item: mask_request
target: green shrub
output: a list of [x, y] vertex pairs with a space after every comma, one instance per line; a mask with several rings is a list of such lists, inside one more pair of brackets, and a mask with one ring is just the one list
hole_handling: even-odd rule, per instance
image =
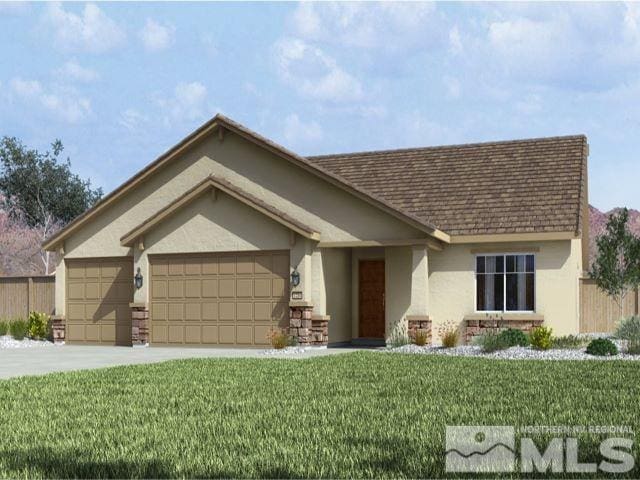
[[18, 340], [22, 340], [27, 336], [28, 330], [28, 322], [24, 320], [20, 319], [16, 319], [11, 321], [9, 325], [9, 330], [10, 334], [14, 339]]
[[566, 335], [552, 338], [552, 347], [562, 349], [579, 349], [584, 347], [588, 342], [586, 338], [573, 335]]
[[552, 345], [552, 329], [544, 326], [540, 326], [532, 329], [530, 333], [530, 341], [531, 345], [534, 349], [541, 350], [548, 350]]
[[482, 335], [476, 338], [475, 343], [481, 347], [482, 352], [487, 353], [491, 353], [500, 350], [508, 349], [510, 345], [506, 342], [505, 338], [501, 336], [498, 332], [493, 332], [493, 331]]
[[633, 316], [625, 319], [621, 320], [616, 329], [615, 334], [616, 338], [626, 341], [626, 349], [627, 353], [636, 355], [640, 353], [640, 316]]
[[402, 347], [402, 346], [410, 344], [411, 342], [410, 338], [404, 333], [400, 331], [395, 331], [388, 337], [387, 343], [390, 347], [395, 348]]
[[28, 319], [28, 336], [33, 339], [43, 339], [47, 338], [48, 334], [49, 326], [49, 318], [46, 314], [38, 312], [31, 312]]
[[586, 353], [596, 356], [612, 356], [618, 354], [618, 348], [610, 339], [606, 338], [596, 338], [590, 342], [586, 349]]
[[0, 336], [3, 336], [8, 334], [9, 328], [9, 324], [5, 321], [0, 321]]
[[522, 331], [518, 329], [513, 328], [509, 328], [499, 333], [502, 341], [510, 347], [518, 346], [524, 347], [530, 344], [528, 336]]

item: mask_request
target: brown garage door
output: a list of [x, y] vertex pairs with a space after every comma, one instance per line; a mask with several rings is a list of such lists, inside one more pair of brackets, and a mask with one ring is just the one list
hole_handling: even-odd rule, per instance
[[150, 260], [151, 268], [151, 344], [239, 345], [264, 345], [268, 343], [266, 336], [270, 328], [277, 325], [286, 326], [288, 322], [288, 296], [289, 252], [274, 252], [152, 256]]
[[131, 346], [131, 316], [129, 304], [133, 298], [133, 272], [132, 257], [126, 258], [117, 258], [65, 260], [67, 270], [66, 281], [66, 341], [70, 343], [101, 344]]

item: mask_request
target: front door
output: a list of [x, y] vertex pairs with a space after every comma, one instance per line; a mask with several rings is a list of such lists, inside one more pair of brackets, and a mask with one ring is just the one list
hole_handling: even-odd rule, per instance
[[384, 339], [385, 335], [385, 264], [384, 260], [362, 260], [359, 264], [359, 336], [363, 338], [379, 338]]

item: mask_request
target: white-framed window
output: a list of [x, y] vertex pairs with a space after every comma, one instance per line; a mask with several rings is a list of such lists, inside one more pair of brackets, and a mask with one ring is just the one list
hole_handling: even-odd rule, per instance
[[477, 254], [475, 260], [476, 296], [476, 312], [535, 312], [535, 255], [528, 253], [510, 253], [508, 254]]

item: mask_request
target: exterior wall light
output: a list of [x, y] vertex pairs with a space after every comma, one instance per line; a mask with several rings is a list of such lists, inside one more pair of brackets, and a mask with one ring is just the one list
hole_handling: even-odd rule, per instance
[[143, 275], [142, 277], [140, 266], [139, 268], [138, 266], [136, 275], [134, 277], [134, 281], [136, 289], [138, 289], [142, 288], [143, 284]]
[[291, 274], [291, 283], [293, 287], [297, 287], [300, 283], [300, 275], [298, 271], [296, 266]]

